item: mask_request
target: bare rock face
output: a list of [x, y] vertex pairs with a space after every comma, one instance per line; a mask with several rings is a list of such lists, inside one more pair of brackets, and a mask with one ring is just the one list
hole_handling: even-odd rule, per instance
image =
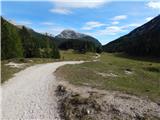
[[87, 35], [80, 33], [79, 33], [72, 30], [66, 29], [67, 30], [63, 30], [60, 34], [55, 37], [59, 38], [72, 39], [76, 39], [81, 38]]
[[89, 41], [94, 43], [96, 47], [97, 46], [101, 46], [101, 43], [95, 38], [89, 35], [77, 32], [72, 30], [67, 29], [65, 30], [64, 30], [59, 34], [56, 36], [55, 35], [55, 39], [58, 45], [68, 40], [73, 40], [73, 41], [77, 40], [84, 41]]

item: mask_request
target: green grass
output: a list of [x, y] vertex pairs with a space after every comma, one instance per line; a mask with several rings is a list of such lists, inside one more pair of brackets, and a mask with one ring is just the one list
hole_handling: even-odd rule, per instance
[[[55, 60], [56, 59], [46, 58], [18, 58], [6, 60], [2, 60], [1, 63], [1, 83], [3, 83], [9, 79], [9, 78], [13, 77], [14, 74], [30, 66], [37, 64], [47, 63], [51, 62], [60, 61], [78, 60], [92, 60], [94, 55], [95, 55], [95, 53], [91, 53], [81, 54], [76, 53], [72, 50], [67, 50], [69, 51], [60, 51], [61, 57], [61, 59]], [[10, 62], [21, 63], [27, 63], [27, 65], [25, 67], [21, 68], [12, 68], [9, 66], [4, 65]], [[32, 60], [32, 62], [29, 61]]]
[[[60, 76], [67, 80], [71, 83], [77, 85], [87, 85], [101, 89], [114, 90], [122, 91], [123, 92], [145, 97], [147, 96], [152, 100], [156, 101], [160, 101], [160, 64], [158, 61], [154, 62], [144, 60], [140, 60], [132, 59], [124, 57], [120, 57], [116, 54], [103, 53], [101, 56], [100, 61], [96, 62], [87, 62], [82, 64], [76, 65], [67, 65], [58, 69], [56, 73]], [[97, 73], [102, 73], [107, 75], [110, 73], [117, 75], [116, 77], [110, 76], [103, 76]], [[126, 70], [130, 72], [132, 73], [130, 74], [126, 74], [125, 72]]]
[[[54, 59], [44, 58], [30, 58], [32, 59], [28, 58], [20, 58], [18, 59], [19, 58], [15, 59], [3, 60], [1, 62], [1, 83], [3, 83], [12, 77], [13, 77], [14, 74], [28, 67], [33, 65], [38, 64], [53, 62], [55, 61]], [[9, 66], [4, 65], [10, 62], [21, 63], [25, 63], [26, 65], [22, 68], [13, 68]], [[33, 61], [30, 61], [31, 60]]]
[[85, 61], [94, 59], [93, 58], [94, 55], [95, 57], [95, 53], [88, 52], [84, 54], [77, 53], [72, 50], [63, 51], [61, 50], [60, 52], [61, 56], [61, 60], [70, 61], [75, 61], [84, 60]]

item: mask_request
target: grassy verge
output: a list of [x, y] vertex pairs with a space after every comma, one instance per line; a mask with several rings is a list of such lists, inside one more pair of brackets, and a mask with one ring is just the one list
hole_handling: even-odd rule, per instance
[[82, 64], [76, 65], [68, 65], [64, 66], [57, 70], [57, 75], [62, 77], [63, 79], [67, 80], [71, 83], [77, 85], [87, 85], [101, 89], [114, 90], [122, 91], [123, 92], [137, 95], [146, 97], [147, 96], [152, 100], [160, 102], [160, 63], [141, 60], [137, 60], [124, 57], [120, 57], [114, 54], [103, 53], [100, 58], [100, 61], [94, 62], [87, 62]]
[[67, 51], [60, 51], [61, 56], [61, 60], [70, 61], [70, 60], [73, 61], [83, 60], [86, 61], [94, 59], [93, 58], [93, 56], [97, 55], [94, 53], [88, 52], [84, 54], [75, 53], [73, 50], [69, 50]]
[[[27, 58], [21, 58], [17, 59], [13, 59], [5, 60], [1, 61], [1, 83], [3, 83], [9, 79], [9, 78], [13, 77], [14, 74], [28, 67], [33, 65], [38, 64], [53, 62], [55, 61], [54, 59], [44, 58], [31, 58], [33, 59]], [[11, 62], [22, 64], [24, 64], [24, 66], [20, 68], [17, 68], [6, 65], [7, 64]]]
[[[94, 55], [95, 55], [95, 53], [91, 53], [81, 54], [76, 53], [72, 50], [67, 50], [69, 51], [60, 51], [61, 57], [61, 59], [57, 60], [49, 58], [25, 58], [13, 59], [5, 60], [1, 61], [1, 83], [3, 83], [10, 78], [13, 77], [14, 74], [30, 66], [37, 64], [47, 63], [51, 62], [60, 61], [78, 60], [92, 60]], [[22, 68], [13, 68], [9, 66], [5, 66], [10, 62], [19, 63], [23, 63], [26, 65]]]

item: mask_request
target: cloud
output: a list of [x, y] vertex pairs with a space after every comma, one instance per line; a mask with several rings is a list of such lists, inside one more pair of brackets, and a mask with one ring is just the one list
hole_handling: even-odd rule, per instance
[[120, 16], [116, 16], [111, 19], [115, 21], [122, 20], [123, 20], [127, 18], [127, 16], [125, 15], [118, 15]]
[[119, 24], [119, 21], [113, 21], [112, 24], [115, 25]]
[[72, 13], [69, 9], [63, 8], [54, 8], [50, 10], [50, 12], [55, 13], [67, 15]]
[[110, 0], [80, 0], [82, 1], [74, 0], [52, 0], [52, 3], [54, 3], [54, 8], [53, 8], [50, 10], [51, 12], [60, 14], [64, 14], [66, 15], [71, 14], [73, 9], [82, 8], [97, 8], [103, 5], [109, 1]]
[[148, 22], [149, 21], [153, 19], [155, 17], [147, 17], [145, 20]]
[[105, 26], [105, 24], [95, 21], [90, 21], [88, 22], [80, 29], [85, 30], [91, 30], [98, 27]]
[[122, 29], [126, 29], [132, 27], [138, 27], [142, 25], [142, 23], [132, 23], [127, 25], [121, 26]]
[[31, 25], [33, 23], [29, 21], [20, 21], [18, 22], [17, 23], [17, 24], [24, 25]]
[[50, 22], [42, 22], [39, 24], [46, 25], [54, 25], [54, 23]]
[[74, 0], [53, 0], [53, 1], [55, 5], [55, 6], [59, 7], [68, 8], [94, 8], [102, 6], [104, 4], [110, 0], [80, 0], [82, 1]]
[[141, 26], [143, 24], [138, 23], [140, 24], [136, 23], [131, 23], [133, 24], [129, 24], [121, 26], [113, 26], [105, 27], [104, 29], [98, 30], [94, 32], [90, 33], [91, 34], [95, 36], [99, 35], [97, 36], [102, 35], [112, 35], [110, 36], [116, 35], [120, 33], [126, 32], [129, 30], [127, 29], [134, 28]]
[[19, 21], [9, 20], [9, 22], [15, 25], [31, 25], [32, 23], [33, 22], [27, 21]]
[[106, 27], [106, 28], [102, 30], [98, 30], [97, 33], [97, 34], [102, 35], [116, 35], [116, 34], [124, 31], [121, 27], [117, 26], [108, 26], [110, 27]]
[[151, 1], [147, 3], [147, 6], [153, 9], [160, 9], [160, 1], [156, 0], [158, 1]]

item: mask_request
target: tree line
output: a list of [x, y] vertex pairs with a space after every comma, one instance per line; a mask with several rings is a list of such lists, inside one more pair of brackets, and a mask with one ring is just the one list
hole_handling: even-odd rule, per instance
[[101, 46], [96, 46], [95, 43], [91, 42], [93, 41], [88, 41], [81, 39], [69, 39], [65, 41], [64, 40], [61, 44], [60, 43], [58, 47], [63, 50], [73, 49], [75, 51], [79, 53], [94, 52], [101, 53], [102, 51], [102, 50]]
[[159, 15], [153, 19], [145, 24], [135, 29], [128, 34], [117, 39], [103, 46], [104, 51], [109, 52], [122, 52], [126, 53], [130, 55], [137, 56], [147, 56], [156, 57], [160, 57], [160, 15]]
[[158, 30], [153, 32], [151, 31], [146, 33], [142, 35], [138, 35], [134, 36], [135, 37], [129, 36], [127, 35], [120, 38], [107, 44], [108, 45], [103, 46], [103, 50], [106, 52], [123, 52], [129, 54], [127, 55], [140, 56], [145, 56], [160, 57], [160, 31]]
[[58, 49], [53, 40], [51, 37], [46, 34], [47, 35], [43, 35], [38, 33], [37, 34], [25, 27], [19, 28], [13, 25], [1, 17], [1, 35], [2, 33], [1, 40], [1, 59], [19, 58], [23, 57], [28, 58], [32, 58], [36, 57], [41, 58], [60, 58], [60, 54]]

